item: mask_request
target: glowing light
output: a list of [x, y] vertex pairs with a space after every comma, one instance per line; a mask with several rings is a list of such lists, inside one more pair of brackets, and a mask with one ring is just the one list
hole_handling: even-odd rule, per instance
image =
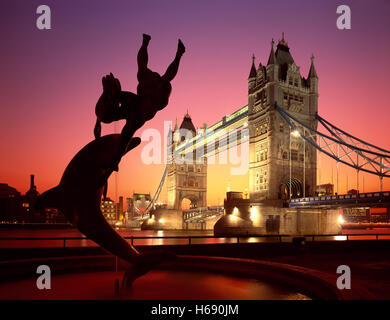
[[295, 137], [299, 137], [300, 135], [299, 131], [298, 130], [294, 130], [290, 133]]
[[233, 211], [232, 215], [233, 213], [233, 216], [238, 216], [239, 211], [237, 207], [234, 207]]
[[165, 219], [161, 218], [160, 220], [159, 218], [159, 223], [164, 223], [165, 221]]
[[155, 221], [155, 217], [153, 214], [152, 217], [147, 220], [147, 224], [153, 224]]
[[260, 215], [259, 214], [259, 213], [256, 207], [251, 207], [250, 210], [250, 219], [254, 222], [258, 220]]
[[340, 241], [348, 240], [347, 239], [347, 237], [342, 235], [338, 236], [335, 236], [335, 240]]
[[338, 218], [338, 222], [339, 224], [343, 224], [345, 222], [342, 215], [340, 214]]
[[235, 221], [237, 221], [238, 217], [232, 214], [230, 215], [229, 216], [230, 220]]

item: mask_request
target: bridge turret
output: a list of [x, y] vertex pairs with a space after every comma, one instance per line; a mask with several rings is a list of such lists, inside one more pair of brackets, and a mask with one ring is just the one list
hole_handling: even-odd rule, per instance
[[248, 92], [250, 93], [255, 88], [256, 82], [256, 75], [257, 75], [255, 67], [255, 56], [253, 53], [252, 60], [252, 65], [250, 71], [250, 73], [248, 79]]
[[177, 122], [177, 118], [176, 117], [175, 129], [174, 127], [173, 136], [173, 144], [175, 148], [180, 141], [180, 134]]
[[318, 78], [314, 64], [314, 56], [312, 53], [311, 60], [311, 64], [307, 80], [308, 82], [310, 95], [309, 96], [310, 114], [315, 115], [318, 111]]
[[249, 190], [251, 203], [260, 202], [264, 200], [276, 200], [289, 196], [289, 187], [293, 197], [314, 194], [316, 183], [316, 154], [314, 148], [304, 143], [301, 137], [291, 136], [288, 123], [276, 112], [274, 107], [276, 103], [282, 108], [290, 112], [303, 123], [315, 129], [317, 123], [314, 115], [317, 110], [318, 90], [318, 79], [313, 62], [307, 80], [301, 76], [300, 69], [296, 64], [291, 54], [290, 49], [283, 33], [275, 51], [273, 38], [266, 67], [260, 64], [257, 72], [255, 88], [248, 95], [248, 123], [250, 134]]
[[[196, 153], [191, 150], [189, 151], [182, 147], [197, 134], [196, 129], [192, 121], [191, 117], [187, 111], [179, 128], [176, 121], [175, 129], [173, 132], [174, 139], [173, 144], [173, 160], [168, 166], [167, 176], [168, 192], [168, 209], [180, 210], [182, 205], [182, 200], [185, 198], [191, 200], [191, 208], [200, 207], [205, 207], [207, 204], [207, 162], [206, 158], [196, 159]], [[200, 136], [203, 133], [198, 133]]]
[[267, 80], [270, 82], [276, 81], [278, 79], [279, 67], [277, 63], [277, 59], [274, 50], [274, 41], [272, 38], [271, 43], [271, 49], [267, 64], [266, 69], [267, 76]]

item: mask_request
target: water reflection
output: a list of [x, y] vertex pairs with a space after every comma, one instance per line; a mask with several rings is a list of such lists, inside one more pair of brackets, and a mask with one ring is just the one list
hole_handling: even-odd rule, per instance
[[[201, 238], [204, 236], [213, 236], [213, 230], [199, 231], [188, 231], [172, 230], [168, 231], [158, 230], [160, 231], [120, 228], [116, 228], [116, 231], [124, 237], [145, 237], [140, 239], [133, 239], [133, 245], [176, 245], [201, 244], [237, 243], [239, 241], [240, 243], [281, 242], [291, 242], [292, 237], [283, 237], [280, 239], [278, 235], [270, 237], [240, 237], [238, 240], [237, 237]], [[0, 238], [5, 238], [9, 237], [16, 238], [48, 238], [59, 237], [63, 238], [76, 237], [84, 237], [78, 230], [70, 228], [64, 228], [62, 229], [0, 229]], [[306, 241], [333, 241], [390, 239], [390, 228], [375, 228], [373, 229], [356, 229], [343, 230], [342, 235], [332, 236], [315, 236], [315, 240], [310, 237]], [[49, 247], [64, 247], [64, 239], [59, 240], [0, 240], [0, 248], [26, 248]], [[86, 247], [97, 246], [93, 241], [86, 239], [65, 239], [65, 247]], [[163, 239], [154, 237], [169, 237]], [[131, 243], [132, 239], [127, 239]], [[177, 238], [168, 238], [170, 237], [179, 237]]]

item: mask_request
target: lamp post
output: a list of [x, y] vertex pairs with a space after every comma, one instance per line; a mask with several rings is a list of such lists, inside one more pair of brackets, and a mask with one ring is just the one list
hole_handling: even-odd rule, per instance
[[[337, 167], [336, 171], [337, 169], [336, 175], [337, 185], [336, 190], [337, 188], [337, 194], [339, 194], [339, 161], [337, 160], [336, 169]], [[339, 158], [339, 144], [337, 144], [337, 158], [338, 160]]]
[[292, 161], [291, 156], [291, 133], [292, 135], [291, 129], [291, 125], [290, 127], [289, 144], [289, 198], [291, 201], [291, 184], [292, 168], [291, 164], [292, 166], [291, 159]]
[[291, 136], [292, 134], [295, 138], [296, 137], [300, 136], [300, 134], [298, 130], [296, 129], [291, 132], [291, 126], [290, 129], [290, 177], [289, 182], [290, 186], [289, 190], [290, 196], [290, 200], [292, 195], [291, 189], [292, 183], [292, 164], [291, 147]]
[[[305, 178], [306, 172], [305, 174], [306, 157], [306, 153], [305, 142], [306, 142], [304, 138], [303, 139], [303, 197], [305, 198], [306, 195], [305, 190], [305, 182], [306, 176]], [[305, 128], [303, 128], [303, 136], [305, 136]]]

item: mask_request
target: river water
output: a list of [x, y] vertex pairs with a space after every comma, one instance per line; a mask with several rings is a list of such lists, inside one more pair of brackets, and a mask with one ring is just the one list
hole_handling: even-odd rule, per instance
[[[4, 228], [0, 230], [0, 248], [23, 248], [46, 247], [61, 247], [65, 244], [63, 239], [53, 240], [46, 240], [42, 239], [32, 240], [24, 240], [23, 238], [45, 238], [58, 237], [62, 238], [75, 237], [84, 237], [77, 229], [70, 228], [52, 229], [36, 229], [24, 228], [16, 229], [17, 228], [8, 229]], [[151, 237], [180, 237], [213, 236], [213, 230], [201, 231], [157, 231], [147, 230], [118, 228], [117, 232], [125, 237], [149, 237], [146, 239], [134, 239], [134, 245], [184, 245], [189, 243], [188, 238], [178, 239], [155, 239]], [[374, 228], [372, 229], [351, 229], [343, 230], [343, 235], [322, 237], [315, 237], [314, 241], [328, 240], [345, 241], [347, 233], [350, 240], [376, 240], [376, 234], [379, 234], [379, 239], [390, 239], [390, 228]], [[191, 238], [191, 244], [237, 243], [237, 238], [224, 238], [202, 238], [201, 239]], [[81, 247], [90, 246], [97, 246], [92, 240], [82, 239], [71, 240], [67, 239], [65, 245]], [[279, 237], [275, 236], [270, 238], [260, 238], [254, 237], [240, 238], [239, 242], [280, 242]], [[21, 240], [2, 240], [2, 238], [22, 238]], [[290, 242], [292, 238], [283, 238], [282, 241]], [[311, 237], [306, 241], [313, 241]]]

